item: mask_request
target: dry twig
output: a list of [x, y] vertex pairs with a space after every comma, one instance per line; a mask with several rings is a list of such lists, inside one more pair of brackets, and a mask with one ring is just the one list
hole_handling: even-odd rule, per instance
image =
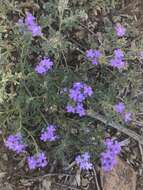
[[96, 170], [93, 168], [94, 178], [95, 178], [95, 182], [97, 189], [97, 190], [101, 190], [98, 182]]
[[141, 136], [137, 134], [133, 131], [122, 126], [112, 121], [111, 122], [107, 122], [109, 121], [101, 115], [97, 113], [92, 111], [93, 110], [87, 110], [87, 114], [88, 116], [100, 121], [101, 122], [109, 126], [114, 128], [123, 133], [129, 136], [135, 140], [142, 145], [143, 145], [143, 136]]

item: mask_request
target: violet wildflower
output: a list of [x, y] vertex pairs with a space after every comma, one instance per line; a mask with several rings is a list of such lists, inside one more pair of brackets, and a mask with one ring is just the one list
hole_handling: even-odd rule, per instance
[[91, 162], [90, 161], [90, 156], [88, 152], [83, 153], [82, 155], [78, 155], [75, 159], [76, 164], [81, 168], [79, 169], [87, 170], [92, 169], [93, 166]]
[[40, 167], [38, 168], [42, 167], [41, 168], [46, 167], [48, 163], [47, 160], [47, 159], [44, 152], [42, 152], [38, 154], [37, 159], [37, 167]]
[[97, 65], [99, 62], [99, 60], [102, 55], [103, 54], [99, 51], [101, 50], [96, 50], [91, 49], [87, 50], [85, 55], [87, 59], [91, 59], [89, 60], [91, 61], [93, 65]]
[[117, 23], [115, 28], [117, 36], [119, 37], [123, 37], [125, 35], [126, 29], [119, 23]]
[[75, 113], [75, 108], [73, 106], [69, 105], [68, 104], [66, 108], [67, 112], [71, 113]]
[[124, 57], [124, 54], [122, 50], [121, 49], [118, 49], [114, 50], [114, 52], [115, 58], [119, 58], [119, 59]]
[[70, 89], [69, 92], [69, 97], [75, 102], [76, 102], [78, 97], [79, 91], [74, 89]]
[[121, 69], [125, 68], [126, 64], [123, 60], [118, 58], [113, 58], [115, 59], [111, 59], [111, 66], [115, 68]]
[[74, 86], [69, 90], [69, 98], [74, 102], [74, 106], [70, 105], [67, 105], [66, 110], [67, 108], [67, 112], [76, 113], [80, 115], [78, 116], [84, 116], [86, 114], [85, 111], [84, 106], [83, 108], [83, 103], [85, 99], [93, 94], [93, 91], [91, 87], [81, 82], [76, 82], [72, 85]]
[[69, 92], [69, 97], [75, 102], [81, 102], [85, 100], [85, 97], [83, 93], [81, 93], [81, 91], [77, 89], [70, 89]]
[[5, 142], [6, 147], [9, 149], [14, 151], [19, 154], [20, 153], [24, 152], [26, 147], [26, 144], [24, 144], [23, 139], [21, 133], [17, 133], [16, 135], [12, 135], [8, 136], [8, 137]]
[[30, 170], [38, 168], [37, 167], [37, 161], [35, 157], [36, 156], [29, 156], [27, 159], [28, 165]]
[[41, 27], [37, 24], [35, 20], [37, 19], [31, 14], [32, 13], [27, 12], [25, 19], [19, 19], [18, 23], [17, 23], [20, 28], [21, 33], [23, 29], [23, 32], [29, 31], [32, 35], [33, 37], [38, 36], [42, 36], [42, 34]]
[[120, 142], [119, 144], [117, 140], [113, 140], [109, 138], [107, 138], [104, 143], [107, 149], [112, 152], [112, 155], [116, 155], [120, 153], [121, 149]]
[[87, 96], [91, 96], [93, 93], [93, 91], [91, 87], [86, 85], [84, 85], [84, 94], [87, 98]]
[[35, 23], [35, 18], [31, 13], [27, 12], [25, 20], [25, 24], [28, 25], [34, 25]]
[[46, 129], [42, 130], [40, 138], [40, 140], [45, 141], [43, 142], [50, 141], [55, 141], [58, 137], [56, 134], [56, 126], [54, 125], [48, 125]]
[[114, 106], [114, 108], [116, 112], [121, 114], [122, 113], [125, 111], [125, 104], [121, 102], [120, 102]]
[[42, 168], [47, 166], [48, 162], [46, 156], [44, 152], [40, 152], [42, 153], [39, 153], [33, 156], [29, 156], [27, 159], [28, 165], [30, 170], [38, 168]]
[[94, 57], [98, 59], [99, 58], [102, 56], [102, 52], [101, 54], [100, 50], [95, 50], [94, 53]]
[[80, 117], [84, 116], [85, 114], [86, 116], [85, 108], [84, 110], [83, 104], [79, 103], [78, 103], [75, 108], [76, 109], [76, 113], [79, 114]]
[[33, 37], [37, 36], [41, 36], [42, 35], [41, 28], [35, 21], [36, 19], [32, 14], [28, 12], [26, 15], [25, 21], [25, 25], [26, 25], [29, 31], [30, 32], [31, 32]]
[[80, 90], [82, 87], [83, 89], [84, 84], [81, 82], [75, 82], [73, 85], [73, 89]]
[[91, 59], [95, 57], [95, 53], [93, 49], [90, 49], [86, 51], [86, 58], [90, 58]]
[[108, 172], [112, 170], [116, 163], [116, 159], [112, 156], [111, 152], [107, 151], [108, 152], [103, 152], [101, 155], [101, 163], [102, 167], [105, 172]]
[[91, 87], [87, 85], [82, 83], [83, 82], [75, 82], [73, 85], [73, 89], [72, 87], [69, 91], [69, 97], [73, 100], [75, 101], [73, 102], [82, 102], [84, 101], [86, 97], [91, 96], [93, 93], [93, 91]]
[[121, 114], [122, 117], [126, 123], [130, 122], [132, 119], [132, 113], [130, 112], [125, 112], [125, 104], [121, 102], [120, 102], [114, 106], [114, 108], [117, 113]]
[[42, 75], [49, 71], [52, 67], [53, 66], [53, 62], [48, 58], [43, 58], [45, 59], [41, 60], [39, 64], [35, 67], [35, 71], [39, 74], [43, 74]]
[[123, 51], [121, 49], [118, 49], [114, 50], [114, 57], [115, 58], [111, 59], [111, 66], [115, 68], [122, 69], [126, 66], [126, 63], [123, 61], [124, 55]]
[[31, 25], [33, 26], [28, 26], [29, 31], [31, 32], [33, 37], [37, 36], [41, 36], [42, 35], [41, 31], [41, 27], [37, 25]]
[[130, 112], [126, 112], [123, 116], [125, 122], [127, 123], [131, 121], [132, 119], [132, 113]]
[[108, 171], [112, 170], [115, 165], [116, 165], [117, 161], [117, 156], [120, 152], [121, 150], [121, 146], [119, 142], [117, 141], [113, 141], [113, 140], [108, 138], [108, 139], [105, 140], [104, 144], [106, 145], [106, 149], [101, 155], [101, 163], [103, 170], [108, 172]]
[[96, 58], [95, 58], [93, 59], [92, 60], [92, 64], [94, 65], [98, 65], [98, 62]]

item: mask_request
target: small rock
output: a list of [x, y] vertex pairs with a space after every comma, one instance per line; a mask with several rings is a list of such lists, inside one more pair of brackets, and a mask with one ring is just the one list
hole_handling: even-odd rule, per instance
[[114, 189], [123, 190], [135, 190], [136, 188], [136, 173], [126, 162], [119, 158], [118, 159], [118, 164], [114, 167], [112, 171], [104, 173], [102, 170], [101, 175], [101, 179], [103, 187], [103, 190], [116, 190]]

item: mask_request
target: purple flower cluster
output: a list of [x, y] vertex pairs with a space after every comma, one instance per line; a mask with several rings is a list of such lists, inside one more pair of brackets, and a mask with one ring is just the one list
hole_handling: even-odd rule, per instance
[[126, 112], [125, 110], [126, 108], [124, 103], [120, 102], [118, 103], [114, 106], [114, 111], [115, 109], [116, 113], [120, 114], [122, 118], [123, 118], [126, 123], [130, 122], [132, 120], [132, 116], [131, 112]]
[[35, 21], [36, 18], [30, 13], [28, 12], [26, 15], [25, 21], [25, 25], [26, 25], [29, 32], [31, 32], [33, 37], [37, 36], [41, 36], [42, 35], [41, 28]]
[[114, 106], [115, 111], [120, 114], [122, 114], [125, 110], [125, 104], [121, 102], [120, 102]]
[[126, 29], [119, 23], [117, 23], [115, 27], [115, 30], [118, 37], [123, 37], [125, 34], [126, 33]]
[[43, 142], [50, 141], [54, 141], [59, 137], [55, 134], [56, 132], [56, 126], [52, 125], [48, 125], [46, 129], [42, 130], [40, 138], [40, 140], [45, 141]]
[[87, 59], [89, 59], [91, 61], [93, 65], [97, 65], [99, 62], [99, 60], [102, 55], [102, 53], [98, 50], [96, 50], [90, 49], [86, 51], [86, 55], [85, 55]]
[[53, 62], [48, 58], [44, 58], [44, 59], [40, 61], [40, 63], [36, 66], [35, 70], [37, 73], [42, 75], [49, 71], [53, 65]]
[[111, 66], [115, 68], [121, 69], [125, 68], [126, 64], [123, 59], [124, 59], [124, 54], [122, 50], [121, 49], [117, 49], [115, 50], [114, 51], [114, 57], [115, 58], [111, 59]]
[[26, 144], [24, 144], [21, 133], [17, 133], [16, 135], [12, 135], [8, 136], [8, 137], [5, 142], [5, 146], [11, 150], [12, 150], [19, 154], [20, 153], [24, 152], [26, 147]]
[[80, 114], [78, 115], [80, 116], [84, 116], [86, 114], [85, 111], [83, 104], [83, 102], [85, 99], [93, 94], [93, 91], [91, 87], [81, 82], [76, 82], [72, 85], [74, 86], [69, 90], [69, 98], [74, 102], [74, 106], [69, 104], [68, 104], [66, 108], [67, 112], [74, 113]]
[[82, 155], [78, 155], [75, 159], [76, 164], [81, 168], [79, 169], [83, 169], [87, 170], [92, 169], [93, 166], [91, 162], [90, 164], [90, 156], [88, 152], [83, 153]]
[[120, 143], [117, 141], [112, 141], [114, 140], [107, 138], [109, 139], [106, 139], [104, 143], [106, 147], [106, 149], [101, 155], [101, 163], [103, 170], [107, 172], [112, 170], [115, 165], [116, 165], [117, 161], [117, 159], [116, 159], [118, 154], [120, 153], [121, 149]]
[[48, 162], [46, 156], [44, 152], [42, 152], [33, 156], [29, 156], [27, 159], [28, 165], [30, 170], [38, 168], [43, 168], [47, 166]]
[[31, 33], [33, 37], [37, 36], [41, 36], [42, 35], [41, 28], [35, 21], [36, 19], [31, 13], [27, 12], [25, 20], [21, 19], [19, 19], [18, 24], [20, 27], [25, 26], [26, 26], [27, 30]]

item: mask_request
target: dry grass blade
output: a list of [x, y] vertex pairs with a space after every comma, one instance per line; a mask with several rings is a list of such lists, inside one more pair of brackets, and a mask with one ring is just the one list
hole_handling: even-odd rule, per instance
[[129, 136], [140, 143], [141, 144], [143, 145], [143, 136], [141, 136], [137, 134], [133, 131], [122, 126], [114, 122], [108, 122], [106, 118], [105, 118], [101, 115], [97, 113], [90, 110], [88, 110], [87, 113], [88, 116], [100, 121], [105, 124], [114, 128], [121, 132], [122, 132], [127, 135]]
[[68, 2], [70, 0], [59, 0], [58, 9], [59, 13], [62, 14], [63, 14], [64, 10], [67, 8]]
[[97, 177], [96, 171], [93, 167], [93, 170], [95, 181], [97, 189], [97, 190], [101, 190], [99, 185]]

